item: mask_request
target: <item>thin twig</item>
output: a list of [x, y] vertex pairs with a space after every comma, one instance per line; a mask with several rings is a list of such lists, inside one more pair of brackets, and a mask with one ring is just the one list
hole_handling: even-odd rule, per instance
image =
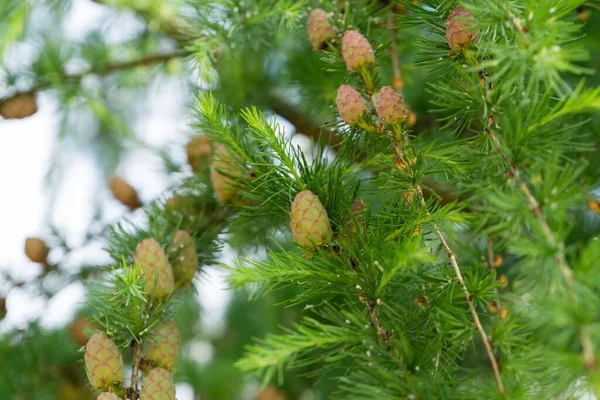
[[396, 34], [396, 27], [394, 21], [394, 14], [390, 13], [387, 24], [390, 36], [391, 42], [392, 65], [393, 75], [393, 88], [399, 91], [403, 88], [403, 81], [401, 75], [401, 68], [398, 56], [398, 52], [397, 48], [398, 46]]
[[[139, 59], [123, 62], [107, 64], [102, 70], [98, 71], [89, 70], [78, 74], [65, 75], [61, 77], [61, 80], [67, 83], [77, 84], [86, 76], [93, 75], [106, 76], [116, 72], [134, 68], [141, 66], [145, 66], [153, 64], [162, 63], [181, 56], [181, 54], [177, 52], [171, 53], [157, 54], [144, 57]], [[39, 91], [50, 88], [50, 82], [40, 82], [26, 91], [16, 93], [11, 97], [2, 99], [2, 101], [7, 101], [23, 93], [33, 94]]]
[[[513, 177], [518, 188], [525, 198], [530, 210], [537, 220], [547, 241], [553, 247], [557, 249], [554, 258], [559, 268], [567, 287], [570, 304], [575, 304], [575, 291], [573, 282], [574, 278], [573, 273], [566, 260], [564, 243], [558, 241], [547, 221], [541, 206], [537, 200], [531, 192], [527, 183], [523, 178], [518, 168], [506, 153], [502, 154], [509, 167], [509, 172]], [[596, 369], [597, 365], [592, 343], [589, 334], [589, 326], [582, 326], [580, 329], [580, 340], [582, 348], [583, 363], [588, 370], [592, 371]], [[495, 119], [490, 107], [488, 114], [488, 123], [489, 127], [485, 129], [484, 133], [488, 135], [494, 144], [496, 152], [502, 152], [502, 146], [500, 141], [493, 130], [496, 126]], [[491, 88], [487, 83], [481, 86], [485, 89], [486, 98], [490, 103], [492, 97]], [[487, 82], [485, 74], [480, 71], [480, 76], [484, 83]], [[519, 32], [524, 36], [526, 32], [519, 28]]]
[[[490, 340], [481, 323], [475, 306], [472, 300], [472, 297], [465, 283], [458, 265], [455, 254], [451, 249], [437, 225], [433, 220], [431, 224], [450, 261], [455, 273], [459, 284], [463, 292], [476, 327], [480, 334], [490, 361], [500, 395], [504, 395], [505, 391], [503, 382], [500, 374], [500, 370], [498, 362], [494, 354]], [[392, 147], [396, 155], [395, 162], [399, 170], [403, 171], [405, 168], [405, 163], [401, 143], [391, 134]], [[399, 63], [397, 48], [395, 41], [395, 32], [391, 33], [392, 39], [391, 56], [394, 67], [394, 72], [395, 76], [400, 76]], [[421, 186], [417, 184], [415, 187], [416, 192], [419, 198], [420, 205], [427, 216], [431, 217]], [[389, 29], [393, 28], [393, 18], [389, 18], [388, 23]], [[396, 63], [398, 66], [398, 71], [395, 70]]]
[[[504, 396], [504, 387], [500, 372], [499, 365], [495, 356], [493, 350], [490, 340], [481, 323], [470, 293], [464, 281], [454, 253], [448, 244], [436, 223], [431, 221], [432, 226], [449, 259], [465, 298], [477, 329], [480, 333], [487, 353], [489, 358], [498, 388], [499, 392]], [[426, 216], [431, 217], [431, 213], [429, 211], [420, 185], [416, 185], [415, 189], [419, 198], [420, 205], [424, 211]], [[404, 164], [397, 163], [397, 167], [402, 171]], [[396, 159], [401, 159], [402, 152], [396, 154]], [[394, 144], [393, 149], [400, 148]]]
[[133, 358], [133, 364], [131, 382], [131, 400], [138, 400], [138, 375], [141, 357], [141, 338], [139, 342], [136, 338], [133, 344], [134, 349]]

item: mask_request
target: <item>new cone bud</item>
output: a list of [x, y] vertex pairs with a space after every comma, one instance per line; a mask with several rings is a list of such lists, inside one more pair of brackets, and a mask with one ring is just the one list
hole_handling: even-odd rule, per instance
[[214, 155], [215, 155], [211, 165], [211, 180], [217, 198], [220, 203], [225, 203], [233, 199], [239, 190], [237, 183], [232, 177], [240, 177], [242, 174], [238, 167], [232, 154], [224, 145], [218, 144], [215, 149]]
[[366, 102], [358, 91], [351, 86], [343, 83], [338, 90], [336, 100], [337, 109], [343, 121], [350, 125], [354, 125], [361, 117], [364, 113], [368, 111]]
[[167, 320], [158, 325], [150, 331], [150, 336], [145, 348], [144, 353], [145, 358], [153, 362], [153, 365], [163, 368], [171, 372], [173, 371], [177, 362], [179, 356], [180, 342], [180, 335], [176, 325], [172, 320]]
[[167, 256], [158, 242], [150, 237], [141, 241], [136, 248], [134, 258], [134, 262], [140, 265], [140, 273], [143, 273], [145, 278], [144, 290], [149, 297], [153, 295], [158, 299], [162, 299], [170, 295], [174, 289], [174, 281], [173, 272]]
[[365, 37], [357, 31], [353, 30], [345, 31], [342, 41], [342, 55], [347, 68], [349, 71], [353, 71], [362, 66], [366, 66], [374, 63], [375, 61], [374, 51], [371, 45]]
[[151, 370], [144, 378], [142, 384], [142, 389], [140, 393], [140, 400], [175, 400], [175, 388], [170, 373], [166, 369], [160, 368], [156, 368]]
[[293, 200], [291, 207], [290, 220], [291, 218], [290, 226], [294, 239], [298, 244], [310, 250], [314, 249], [315, 245], [319, 245], [330, 240], [332, 236], [332, 230], [327, 212], [318, 197], [314, 193], [309, 190], [305, 190], [298, 193]]
[[193, 171], [196, 172], [200, 171], [208, 164], [212, 153], [212, 149], [210, 141], [207, 137], [203, 136], [198, 136], [191, 139], [186, 145], [186, 151], [188, 164], [191, 166]]
[[114, 342], [102, 332], [98, 332], [91, 336], [86, 346], [86, 350], [84, 356], [86, 372], [91, 385], [97, 389], [106, 389], [112, 386], [120, 384], [123, 380], [123, 362], [121, 353]]
[[450, 48], [454, 51], [459, 51], [465, 48], [472, 42], [475, 32], [471, 30], [470, 31], [471, 25], [466, 19], [473, 19], [473, 15], [462, 7], [455, 7], [450, 13], [448, 17], [446, 31], [446, 37]]
[[401, 95], [391, 87], [387, 86], [381, 89], [377, 95], [373, 96], [377, 114], [379, 118], [382, 122], [392, 124], [407, 120], [409, 118], [410, 112]]
[[25, 239], [25, 246], [24, 250], [26, 255], [30, 260], [34, 262], [39, 263], [46, 265], [48, 264], [47, 259], [49, 249], [44, 241], [38, 238], [30, 237]]
[[326, 41], [335, 38], [335, 31], [329, 22], [329, 18], [327, 13], [323, 10], [318, 8], [310, 12], [307, 23], [307, 32], [309, 40], [314, 50], [318, 51], [322, 49]]
[[30, 116], [36, 113], [38, 109], [35, 97], [33, 93], [22, 93], [4, 100], [0, 100], [0, 116], [6, 119], [22, 119]]
[[169, 252], [172, 262], [171, 261], [176, 287], [183, 287], [188, 286], [192, 281], [198, 268], [198, 256], [193, 239], [191, 237], [186, 231], [178, 230], [175, 234], [172, 242], [169, 248]]
[[141, 206], [137, 193], [133, 187], [123, 179], [119, 177], [115, 176], [110, 179], [109, 183], [109, 187], [114, 197], [120, 202], [126, 206], [131, 210], [135, 210]]
[[96, 400], [120, 400], [120, 399], [116, 394], [108, 392], [104, 392], [106, 393], [101, 393], [97, 398]]

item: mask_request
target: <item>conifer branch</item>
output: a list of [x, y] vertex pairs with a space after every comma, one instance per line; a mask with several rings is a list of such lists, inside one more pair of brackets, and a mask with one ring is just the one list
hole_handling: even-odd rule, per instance
[[[550, 245], [556, 249], [556, 253], [554, 258], [566, 283], [570, 302], [575, 303], [575, 295], [573, 281], [573, 273], [566, 260], [564, 243], [557, 240], [551, 228], [548, 223], [541, 206], [535, 197], [531, 192], [527, 183], [523, 178], [519, 169], [506, 153], [502, 155], [509, 167], [509, 171], [528, 205], [530, 210], [538, 221], [546, 239]], [[583, 362], [586, 368], [591, 371], [596, 370], [597, 364], [590, 336], [588, 326], [582, 326], [580, 329], [580, 341], [582, 346]], [[488, 114], [488, 128], [484, 129], [484, 134], [488, 134], [495, 147], [495, 151], [502, 152], [502, 145], [499, 139], [493, 130], [496, 126], [495, 117], [490, 107]], [[491, 103], [492, 95], [492, 89], [486, 78], [485, 71], [479, 71], [480, 77], [487, 101]], [[513, 22], [521, 34], [525, 37], [525, 31], [517, 24], [518, 20], [513, 19]]]
[[[113, 73], [148, 65], [163, 63], [182, 56], [179, 52], [171, 52], [173, 53], [158, 54], [152, 55], [129, 61], [107, 64], [102, 70], [98, 71], [89, 70], [78, 74], [63, 75], [60, 79], [62, 82], [70, 84], [79, 84], [84, 77], [92, 75], [107, 76]], [[16, 93], [10, 97], [2, 99], [3, 102], [8, 101], [22, 94], [33, 94], [42, 90], [49, 89], [51, 86], [50, 82], [41, 82], [26, 91]]]
[[[432, 220], [431, 224], [450, 261], [458, 282], [463, 292], [476, 327], [480, 334], [490, 361], [500, 395], [504, 396], [505, 391], [503, 382], [500, 373], [499, 365], [494, 353], [490, 340], [481, 322], [471, 295], [465, 283], [454, 253], [445, 239], [436, 222]], [[406, 167], [402, 150], [401, 144], [397, 138], [392, 134], [390, 138], [392, 142], [392, 146], [397, 156], [394, 160], [399, 170], [403, 171]], [[426, 216], [431, 217], [431, 214], [428, 208], [421, 185], [415, 183], [415, 189], [420, 205]], [[392, 45], [391, 52], [392, 60], [399, 64], [398, 58], [397, 47]], [[396, 39], [393, 33], [391, 38]]]
[[[500, 373], [499, 365], [494, 353], [490, 340], [481, 323], [475, 305], [472, 300], [472, 296], [469, 291], [463, 278], [454, 253], [445, 239], [441, 231], [435, 222], [431, 221], [432, 226], [449, 259], [456, 276], [458, 283], [462, 290], [473, 318], [476, 328], [480, 333], [489, 358], [500, 394], [504, 396], [504, 385]], [[421, 206], [426, 216], [431, 217], [431, 214], [427, 207], [426, 201], [421, 186], [416, 183], [415, 188]], [[403, 159], [403, 154], [398, 143], [393, 143], [392, 147], [395, 151], [397, 156], [395, 160], [396, 165], [400, 171], [404, 170], [405, 166]]]

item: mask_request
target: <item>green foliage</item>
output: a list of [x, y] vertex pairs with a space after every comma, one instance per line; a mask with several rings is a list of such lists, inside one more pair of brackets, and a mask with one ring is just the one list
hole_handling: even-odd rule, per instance
[[[177, 69], [180, 79], [190, 76], [191, 129], [230, 151], [235, 174], [211, 165], [177, 182], [172, 191], [182, 202], [160, 199], [146, 206], [141, 222], [122, 221], [110, 228], [107, 251], [118, 266], [89, 281], [89, 304], [95, 310], [94, 325], [111, 336], [124, 349], [144, 341], [144, 335], [161, 320], [174, 317], [181, 331], [185, 349], [174, 377], [191, 385], [199, 396], [217, 399], [242, 398], [252, 384], [279, 385], [289, 398], [416, 399], [574, 398], [599, 391], [600, 220], [593, 210], [600, 180], [600, 91], [597, 72], [600, 17], [594, 4], [581, 0], [539, 1], [449, 0], [395, 1], [351, 0], [330, 2], [245, 0], [144, 2], [103, 0], [117, 13], [135, 13], [145, 28], [117, 46], [94, 30], [79, 43], [66, 43], [60, 34], [46, 35], [30, 65], [4, 74], [8, 98], [23, 85], [18, 76], [30, 77], [29, 90], [55, 89], [62, 108], [61, 141], [67, 143], [81, 111], [95, 122], [86, 135], [107, 172], [115, 169], [128, 146], [150, 147], [134, 129], [131, 104], [154, 79]], [[190, 233], [199, 256], [198, 271], [216, 263], [225, 242], [237, 252], [233, 261], [220, 266], [235, 293], [221, 333], [199, 329], [200, 314], [191, 289], [179, 290], [163, 302], [143, 294], [143, 277], [132, 259], [137, 245], [150, 236], [167, 250], [179, 228]], [[311, 251], [294, 244], [289, 229], [291, 201], [301, 190], [311, 190], [323, 204], [333, 229], [333, 239]], [[393, 59], [399, 60], [403, 94], [417, 121], [386, 125], [379, 120], [372, 94], [401, 78]], [[376, 65], [349, 73], [342, 58], [341, 37], [348, 28], [360, 31], [374, 47]], [[359, 125], [346, 127], [335, 111], [337, 89], [341, 83], [353, 85], [369, 106]], [[306, 40], [305, 16], [317, 6], [326, 10], [337, 37], [316, 54]], [[446, 35], [448, 15], [459, 4], [471, 13], [466, 30], [475, 32], [473, 42], [460, 51], [450, 51]], [[8, 2], [8, 20], [0, 24], [6, 43], [20, 38], [30, 3]], [[211, 175], [217, 172], [230, 177], [239, 191], [233, 201], [224, 205], [215, 200]], [[0, 395], [17, 393], [11, 382], [37, 364], [31, 360], [20, 365], [0, 389]], [[186, 172], [167, 149], [152, 149], [163, 158], [168, 173]], [[200, 364], [191, 351], [199, 340], [213, 350], [212, 359]], [[0, 358], [13, 355], [11, 339], [24, 348], [27, 339], [9, 336], [0, 342]], [[79, 74], [66, 73], [68, 63], [78, 59], [85, 65]], [[302, 147], [301, 132], [318, 142]], [[366, 208], [357, 213], [353, 203], [363, 200]], [[125, 351], [126, 362], [135, 363], [135, 355]], [[30, 378], [31, 383], [46, 378], [42, 372]], [[296, 133], [287, 129], [281, 117], [294, 126]], [[181, 254], [169, 253], [172, 262]]]

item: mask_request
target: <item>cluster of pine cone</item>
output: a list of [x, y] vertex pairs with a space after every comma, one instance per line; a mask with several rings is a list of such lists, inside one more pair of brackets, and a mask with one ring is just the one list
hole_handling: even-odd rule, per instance
[[[140, 400], [175, 400], [175, 389], [171, 374], [177, 362], [180, 345], [180, 336], [174, 321], [167, 320], [158, 325], [149, 332], [148, 340], [144, 342], [143, 358], [144, 362], [142, 388], [139, 394]], [[117, 400], [123, 398], [124, 366], [121, 351], [112, 339], [102, 332], [96, 332], [88, 340], [84, 357], [86, 372], [91, 385], [96, 389], [103, 392], [97, 398], [101, 400]]]
[[[303, 190], [296, 195], [291, 205], [290, 226], [294, 239], [298, 244], [310, 250], [332, 239], [332, 229], [327, 212], [317, 195], [308, 190]], [[382, 126], [402, 124], [410, 121], [413, 117], [401, 94], [391, 86], [384, 86], [370, 97], [378, 122]], [[375, 63], [375, 53], [369, 41], [357, 30], [346, 30], [341, 37], [341, 49], [342, 57], [348, 71], [355, 72], [367, 69]], [[342, 120], [350, 126], [356, 126], [363, 122], [368, 123], [369, 105], [361, 93], [349, 84], [342, 84], [338, 90], [336, 100], [337, 109]], [[323, 9], [314, 9], [309, 15], [307, 23], [307, 33], [309, 41], [316, 52], [336, 42], [338, 34], [329, 21], [329, 16]], [[448, 18], [446, 35], [448, 44], [452, 51], [462, 50], [470, 44], [475, 34], [466, 20], [473, 17], [463, 8], [458, 7], [451, 11]], [[366, 203], [358, 198], [351, 206], [350, 212], [353, 216], [346, 226], [346, 231], [354, 231], [364, 225], [364, 213], [367, 207]]]

